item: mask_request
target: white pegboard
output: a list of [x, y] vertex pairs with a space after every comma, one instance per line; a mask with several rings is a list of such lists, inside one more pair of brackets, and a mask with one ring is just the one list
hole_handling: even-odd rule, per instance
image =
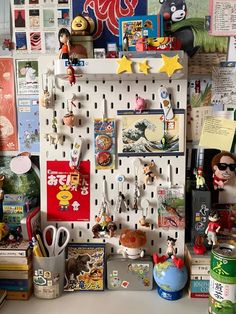
[[[145, 249], [150, 254], [154, 252], [165, 253], [167, 235], [178, 238], [176, 245], [179, 256], [183, 255], [184, 245], [184, 230], [164, 230], [157, 227], [157, 187], [165, 183], [167, 178], [167, 165], [171, 163], [171, 177], [173, 185], [185, 185], [185, 178], [186, 156], [172, 156], [140, 157], [141, 162], [144, 163], [153, 159], [157, 165], [158, 179], [155, 183], [143, 189], [143, 175], [141, 166], [139, 176], [139, 182], [141, 186], [141, 195], [150, 201], [150, 210], [147, 217], [151, 224], [151, 229], [141, 228], [138, 222], [142, 214], [141, 210], [136, 212], [130, 208], [128, 212], [115, 215], [114, 208], [118, 187], [116, 180], [117, 175], [124, 175], [126, 179], [123, 188], [123, 192], [132, 206], [133, 202], [134, 186], [134, 171], [133, 162], [135, 157], [124, 157], [118, 158], [116, 170], [105, 170], [95, 171], [93, 139], [93, 124], [94, 118], [102, 117], [103, 106], [102, 101], [104, 97], [107, 101], [107, 117], [116, 119], [119, 124], [119, 118], [116, 114], [118, 110], [133, 109], [136, 93], [148, 101], [148, 109], [160, 109], [160, 104], [157, 94], [158, 89], [161, 85], [165, 85], [170, 93], [175, 108], [186, 109], [187, 99], [187, 77], [185, 68], [181, 79], [175, 80], [161, 80], [155, 79], [137, 80], [137, 76], [130, 77], [128, 81], [122, 81], [122, 75], [118, 78], [116, 74], [109, 75], [114, 80], [101, 79], [98, 74], [93, 80], [92, 75], [84, 80], [77, 78], [76, 84], [71, 87], [68, 81], [56, 78], [55, 91], [55, 100], [53, 108], [47, 108], [40, 107], [41, 140], [40, 147], [41, 187], [41, 200], [42, 222], [43, 226], [50, 223], [47, 220], [46, 162], [48, 160], [70, 160], [70, 151], [75, 135], [80, 135], [83, 139], [82, 160], [90, 160], [91, 164], [90, 189], [90, 222], [54, 222], [54, 224], [67, 226], [71, 232], [71, 242], [107, 242], [107, 253], [115, 253], [119, 245], [119, 233], [121, 228], [138, 228], [146, 231], [148, 241]], [[113, 238], [99, 239], [94, 239], [91, 229], [95, 222], [94, 218], [98, 213], [102, 199], [98, 197], [102, 195], [103, 178], [106, 178], [107, 186], [107, 195], [111, 205], [110, 213], [115, 217], [115, 221], [118, 225], [117, 236]], [[76, 96], [79, 108], [73, 110], [78, 120], [78, 126], [71, 128], [62, 124], [62, 118], [66, 111], [67, 99], [71, 99], [73, 92]], [[65, 135], [63, 145], [52, 146], [44, 139], [43, 134], [52, 132], [51, 122], [55, 115], [58, 122], [58, 133]], [[39, 58], [40, 78], [48, 69], [53, 70], [54, 58], [49, 56]], [[186, 66], [188, 57], [183, 57]], [[39, 91], [42, 95], [42, 85]], [[100, 60], [96, 60], [99, 66]]]

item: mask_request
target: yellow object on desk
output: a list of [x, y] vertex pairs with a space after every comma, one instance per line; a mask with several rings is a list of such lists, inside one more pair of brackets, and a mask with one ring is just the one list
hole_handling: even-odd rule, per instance
[[34, 237], [32, 239], [33, 248], [33, 252], [34, 256], [39, 257], [43, 257], [43, 255], [39, 246], [38, 243]]

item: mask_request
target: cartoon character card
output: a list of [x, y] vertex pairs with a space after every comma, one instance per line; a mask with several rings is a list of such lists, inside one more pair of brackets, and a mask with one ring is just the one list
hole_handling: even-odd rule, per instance
[[90, 161], [81, 161], [79, 168], [79, 185], [71, 185], [71, 175], [72, 171], [69, 165], [69, 161], [60, 161], [47, 161], [47, 221], [90, 221]]

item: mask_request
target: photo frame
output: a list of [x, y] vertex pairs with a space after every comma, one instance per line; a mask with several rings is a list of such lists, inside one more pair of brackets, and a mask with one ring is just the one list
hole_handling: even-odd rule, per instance
[[65, 282], [64, 291], [103, 291], [105, 287], [105, 275], [106, 271], [105, 266], [105, 244], [101, 243], [102, 244], [90, 243], [92, 244], [84, 243], [71, 243], [67, 245], [66, 259]]
[[170, 155], [184, 155], [185, 149], [185, 121], [185, 109], [174, 109], [174, 118], [171, 120], [164, 120], [164, 116], [162, 108], [157, 110], [150, 110], [141, 112], [136, 112], [132, 110], [120, 110], [116, 112], [119, 118], [118, 129], [118, 156], [122, 157], [135, 156], [147, 156]]

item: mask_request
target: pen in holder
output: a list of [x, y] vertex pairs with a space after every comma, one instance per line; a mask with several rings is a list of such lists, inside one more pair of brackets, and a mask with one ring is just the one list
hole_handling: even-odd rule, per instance
[[33, 256], [33, 264], [34, 274], [33, 278], [34, 288], [34, 295], [39, 298], [46, 299], [53, 299], [58, 297], [62, 294], [64, 286], [65, 262], [65, 249], [60, 254], [56, 256], [45, 257]]

